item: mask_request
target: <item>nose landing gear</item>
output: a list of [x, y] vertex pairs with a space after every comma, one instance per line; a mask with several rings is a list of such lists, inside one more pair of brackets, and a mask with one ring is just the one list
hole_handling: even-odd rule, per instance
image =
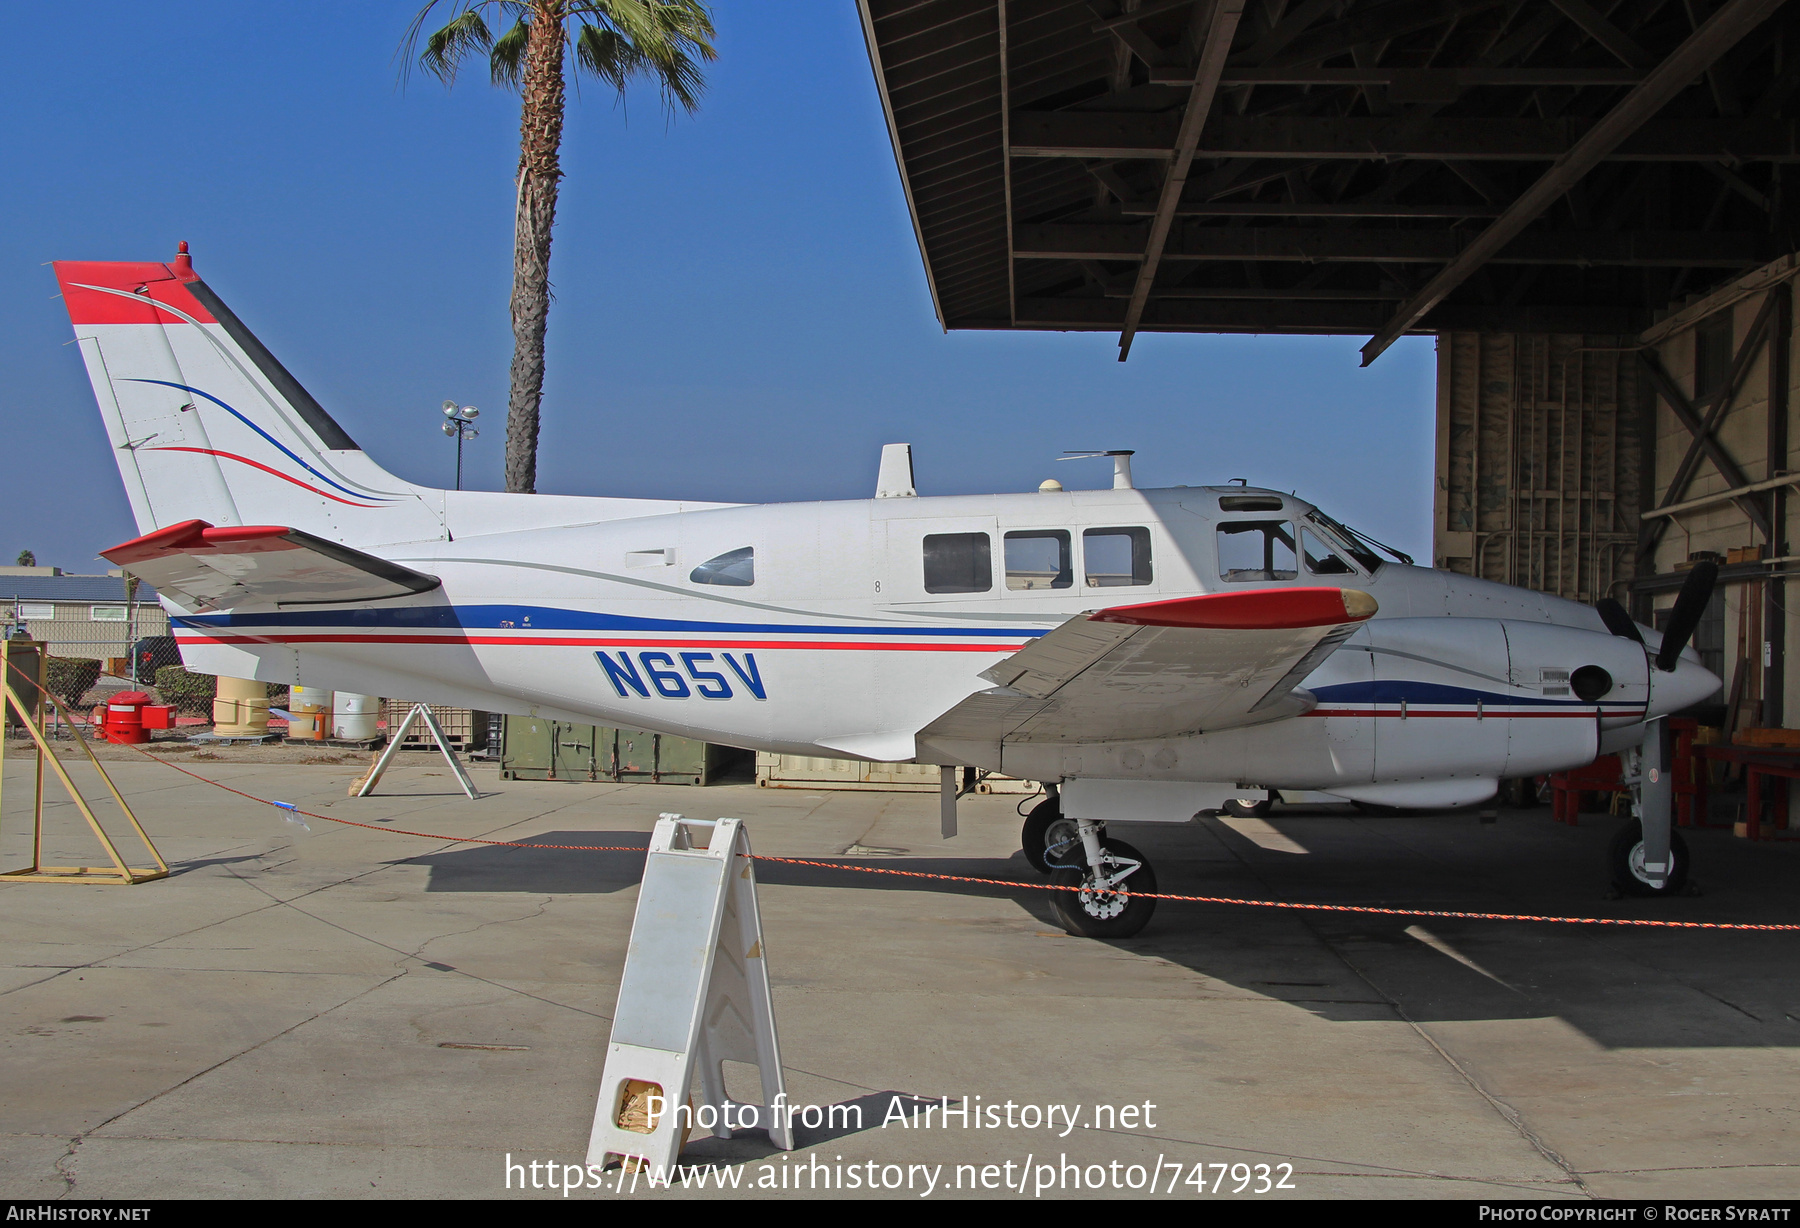
[[1656, 875], [1647, 870], [1644, 834], [1641, 821], [1633, 817], [1620, 827], [1609, 843], [1607, 862], [1613, 888], [1622, 896], [1670, 897], [1683, 894], [1688, 886], [1689, 856], [1685, 842], [1678, 832], [1669, 832], [1667, 869], [1662, 875]]

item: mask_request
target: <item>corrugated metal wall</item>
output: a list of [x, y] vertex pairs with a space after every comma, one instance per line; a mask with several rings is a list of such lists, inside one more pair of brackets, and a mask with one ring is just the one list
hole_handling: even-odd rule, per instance
[[1446, 333], [1439, 337], [1434, 562], [1440, 568], [1588, 602], [1607, 596], [1623, 598], [1632, 578], [1639, 512], [1643, 509], [1648, 390], [1631, 352], [1637, 338], [1551, 334]]

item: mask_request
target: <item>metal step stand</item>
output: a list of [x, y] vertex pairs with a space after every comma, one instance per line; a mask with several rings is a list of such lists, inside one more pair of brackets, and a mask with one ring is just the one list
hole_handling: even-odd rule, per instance
[[413, 707], [397, 730], [390, 735], [388, 745], [366, 777], [361, 780], [352, 796], [363, 797], [371, 795], [392, 759], [401, 748], [407, 733], [416, 719], [422, 719], [443, 756], [468, 798], [475, 800], [478, 796], [477, 790], [451, 746], [447, 737], [427, 704], [421, 703]]
[[[729, 1139], [736, 1129], [762, 1129], [777, 1149], [793, 1150], [792, 1123], [782, 1074], [747, 832], [738, 819], [696, 820], [663, 813], [652, 835], [625, 963], [586, 1160], [603, 1168], [614, 1161], [648, 1163], [653, 1179], [671, 1174], [691, 1128]], [[725, 1060], [754, 1064], [760, 1072], [762, 1106], [729, 1100], [722, 1065]], [[696, 1065], [702, 1086], [698, 1103], [688, 1098]]]

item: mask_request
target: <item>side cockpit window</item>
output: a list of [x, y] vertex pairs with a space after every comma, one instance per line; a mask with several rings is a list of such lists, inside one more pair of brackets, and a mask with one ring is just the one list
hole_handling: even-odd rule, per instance
[[748, 587], [754, 585], [754, 547], [743, 547], [716, 556], [702, 563], [693, 569], [689, 577], [691, 582], [698, 584], [739, 587]]
[[1153, 582], [1150, 535], [1147, 528], [1139, 527], [1087, 529], [1083, 534], [1083, 547], [1086, 587], [1112, 587], [1149, 585]]
[[927, 593], [938, 594], [974, 593], [991, 591], [993, 582], [990, 538], [987, 533], [927, 534], [923, 542], [924, 586]]
[[1302, 528], [1302, 552], [1309, 572], [1313, 575], [1343, 575], [1354, 574], [1353, 568], [1309, 529]]
[[1279, 520], [1222, 521], [1216, 529], [1220, 578], [1228, 582], [1267, 582], [1293, 580], [1298, 576], [1293, 526], [1288, 522]]

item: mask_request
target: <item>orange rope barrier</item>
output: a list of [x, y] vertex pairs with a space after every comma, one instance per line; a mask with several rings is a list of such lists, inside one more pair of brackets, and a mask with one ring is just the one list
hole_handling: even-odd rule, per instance
[[[1421, 918], [1469, 919], [1611, 926], [1769, 932], [1800, 932], [1800, 924], [1768, 924], [1595, 917], [1570, 917], [1447, 910], [1403, 909], [1363, 905], [1310, 903], [1161, 893], [1123, 891], [1118, 894], [1148, 899], [1247, 907]], [[305, 811], [291, 804], [260, 797], [203, 776], [131, 744], [125, 744], [148, 759], [194, 779], [259, 804], [266, 804], [309, 818], [350, 827], [440, 841], [499, 847], [577, 851], [645, 852], [644, 847], [572, 845], [449, 836], [371, 824]], [[754, 860], [849, 872], [1038, 891], [1081, 891], [1079, 886], [974, 877], [761, 854], [753, 854]]]

